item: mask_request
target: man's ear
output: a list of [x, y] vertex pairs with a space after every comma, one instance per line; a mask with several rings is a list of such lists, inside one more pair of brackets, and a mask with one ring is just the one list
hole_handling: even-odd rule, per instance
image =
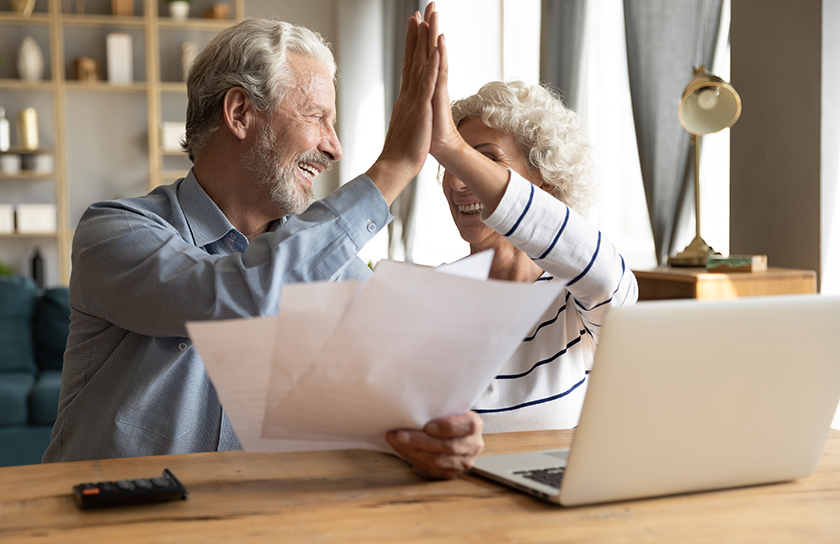
[[257, 111], [244, 90], [240, 87], [233, 87], [225, 93], [223, 104], [223, 116], [225, 124], [234, 136], [242, 140], [246, 138], [249, 130], [253, 130], [255, 125]]

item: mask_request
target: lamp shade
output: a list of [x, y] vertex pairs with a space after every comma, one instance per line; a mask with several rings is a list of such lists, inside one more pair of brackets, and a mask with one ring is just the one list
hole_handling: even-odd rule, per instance
[[680, 123], [689, 133], [700, 136], [715, 133], [732, 126], [739, 118], [741, 111], [741, 100], [739, 95], [731, 85], [720, 78], [709, 73], [701, 66], [695, 71], [695, 75], [686, 87], [680, 102], [678, 113]]

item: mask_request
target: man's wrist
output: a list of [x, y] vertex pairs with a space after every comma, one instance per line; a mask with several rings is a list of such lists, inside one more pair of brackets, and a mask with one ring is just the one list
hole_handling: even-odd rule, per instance
[[380, 157], [368, 170], [366, 174], [372, 181], [382, 194], [389, 206], [402, 192], [408, 184], [417, 174], [416, 168], [410, 161], [404, 160], [397, 160]]

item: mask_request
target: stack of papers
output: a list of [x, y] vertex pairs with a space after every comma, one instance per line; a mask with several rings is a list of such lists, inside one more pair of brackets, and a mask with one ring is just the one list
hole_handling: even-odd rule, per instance
[[421, 427], [434, 418], [465, 413], [481, 395], [564, 286], [557, 282], [521, 283], [487, 280], [492, 253], [486, 252], [437, 269], [390, 261], [380, 261], [373, 276], [364, 282], [325, 282], [290, 284], [283, 287], [279, 314], [271, 317], [187, 323], [187, 327], [244, 450], [258, 452], [339, 449], [367, 449], [391, 451], [384, 437], [389, 430]]

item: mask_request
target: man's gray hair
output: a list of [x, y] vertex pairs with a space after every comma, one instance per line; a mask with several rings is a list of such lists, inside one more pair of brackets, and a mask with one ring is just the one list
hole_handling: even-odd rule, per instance
[[585, 217], [594, 203], [596, 188], [592, 171], [592, 153], [578, 116], [565, 106], [557, 93], [538, 85], [528, 85], [520, 81], [488, 83], [472, 96], [453, 102], [451, 109], [455, 125], [459, 126], [470, 119], [480, 119], [485, 125], [511, 135], [518, 145], [531, 169], [538, 171], [551, 194], [577, 212]]
[[196, 58], [190, 68], [187, 83], [188, 102], [185, 140], [182, 147], [192, 161], [206, 144], [221, 122], [223, 99], [229, 89], [240, 86], [259, 112], [268, 113], [278, 106], [293, 79], [287, 61], [288, 52], [293, 52], [320, 60], [328, 69], [334, 84], [336, 79], [336, 64], [328, 43], [317, 33], [303, 27], [280, 21], [263, 19], [246, 19], [241, 22], [220, 32]]

